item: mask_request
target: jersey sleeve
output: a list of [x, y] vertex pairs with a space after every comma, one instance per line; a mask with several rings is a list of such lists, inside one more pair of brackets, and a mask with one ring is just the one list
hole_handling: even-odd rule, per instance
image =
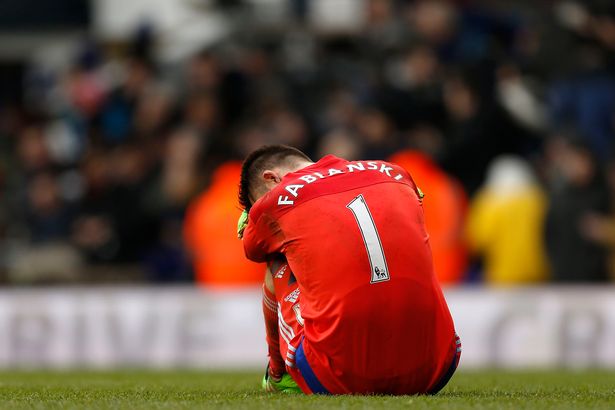
[[275, 219], [270, 217], [265, 213], [258, 212], [254, 218], [251, 211], [248, 224], [244, 233], [243, 242], [245, 254], [247, 258], [255, 262], [263, 262], [267, 261], [269, 255], [281, 252], [282, 245], [280, 238], [281, 230], [279, 225]]

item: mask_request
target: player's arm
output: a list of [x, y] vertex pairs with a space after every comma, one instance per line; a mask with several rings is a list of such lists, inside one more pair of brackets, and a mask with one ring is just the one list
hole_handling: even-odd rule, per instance
[[280, 353], [279, 340], [278, 313], [278, 307], [275, 298], [273, 280], [273, 276], [268, 266], [265, 275], [265, 279], [263, 287], [263, 308], [266, 330], [266, 339], [268, 347], [269, 361], [269, 375], [275, 380], [280, 380], [285, 372], [285, 362]]
[[251, 212], [244, 224], [241, 235], [243, 239], [244, 250], [247, 258], [255, 262], [261, 263], [267, 261], [270, 255], [280, 253], [283, 244], [276, 239], [280, 237], [273, 230], [274, 227], [279, 228], [278, 224], [270, 219], [267, 215], [260, 214], [255, 220]]
[[[262, 301], [266, 330], [266, 339], [268, 347], [269, 360], [264, 378], [263, 377], [262, 386], [264, 390], [271, 392], [277, 391], [287, 393], [301, 393], [301, 389], [288, 373], [285, 372], [285, 362], [281, 355], [279, 343], [278, 306], [276, 302], [273, 278], [270, 267], [268, 266], [265, 274], [265, 278], [263, 288], [263, 303]], [[246, 252], [246, 256], [250, 257], [249, 250], [253, 244], [249, 239], [246, 246], [246, 230], [250, 227], [248, 213], [244, 211], [238, 222], [237, 233], [239, 238], [244, 239], [244, 245]], [[248, 239], [253, 237], [255, 229], [251, 229], [247, 234]], [[265, 249], [261, 250], [263, 257], [267, 257], [267, 253]]]
[[[266, 339], [268, 347], [269, 364], [267, 368], [269, 375], [276, 380], [280, 380], [285, 371], [285, 362], [281, 355], [279, 345], [278, 310], [275, 294], [273, 276], [269, 265], [268, 264], [265, 274], [262, 299], [262, 308], [264, 316], [266, 331]], [[247, 257], [252, 260], [256, 260], [265, 259], [267, 255], [263, 242], [259, 239], [257, 225], [255, 221], [251, 221], [248, 212], [244, 210], [238, 222], [237, 229], [237, 234], [239, 238], [243, 240], [244, 248]]]
[[279, 345], [279, 330], [277, 316], [277, 305], [275, 301], [273, 280], [273, 276], [268, 266], [265, 277], [265, 282], [263, 286], [263, 309], [265, 317], [267, 340], [269, 355], [269, 361], [266, 372], [262, 382], [263, 389], [270, 392], [297, 393], [301, 393], [301, 389], [290, 375], [286, 373], [285, 362], [281, 355]]
[[264, 228], [257, 225], [260, 221], [255, 221], [250, 219], [244, 231], [243, 238], [244, 251], [247, 258], [255, 262], [265, 262], [267, 258], [267, 246], [266, 239], [267, 233]]

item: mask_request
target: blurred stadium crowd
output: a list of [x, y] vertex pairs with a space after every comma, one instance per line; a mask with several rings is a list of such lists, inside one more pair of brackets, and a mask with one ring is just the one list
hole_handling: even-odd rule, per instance
[[129, 44], [108, 44], [86, 37], [66, 72], [47, 72], [34, 65], [26, 69], [20, 98], [2, 99], [0, 110], [0, 274], [3, 283], [89, 282], [126, 281], [170, 282], [193, 281], [214, 285], [258, 283], [263, 269], [244, 260], [234, 229], [239, 212], [236, 196], [241, 157], [263, 144], [284, 143], [303, 149], [316, 160], [329, 153], [349, 159], [388, 159], [407, 168], [425, 193], [425, 211], [438, 274], [444, 283], [482, 282], [495, 285], [555, 282], [606, 282], [615, 276], [615, 6], [609, 1], [516, 2], [366, 0], [364, 26], [355, 31], [315, 32], [304, 20], [309, 1], [292, 1], [293, 19], [281, 30], [255, 30], [248, 18], [224, 40], [175, 65], [161, 64], [152, 52], [157, 40], [156, 27], [142, 26]]

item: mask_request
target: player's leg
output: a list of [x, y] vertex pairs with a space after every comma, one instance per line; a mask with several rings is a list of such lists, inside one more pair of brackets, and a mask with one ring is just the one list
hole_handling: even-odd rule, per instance
[[303, 339], [302, 339], [295, 353], [295, 365], [293, 369], [291, 369], [290, 373], [306, 394], [330, 394], [330, 392], [321, 384], [307, 360], [305, 356]]
[[454, 355], [452, 361], [450, 365], [444, 374], [438, 382], [438, 383], [427, 393], [431, 395], [436, 394], [446, 386], [452, 377], [456, 370], [458, 366], [461, 354], [461, 342], [459, 336], [455, 333], [454, 351]]
[[[276, 260], [269, 264], [264, 287], [268, 314], [268, 341], [270, 349], [270, 357], [275, 357], [278, 365], [281, 359], [285, 365], [285, 374], [278, 374], [276, 378], [271, 378], [272, 372], [265, 376], [270, 377], [269, 385], [277, 391], [290, 391], [294, 389], [284, 386], [278, 383], [289, 383], [289, 379], [284, 377], [289, 375], [296, 384], [294, 391], [297, 391], [297, 387], [303, 392], [307, 394], [317, 393], [324, 394], [328, 393], [315, 376], [305, 357], [304, 344], [303, 319], [301, 315], [301, 296], [297, 282], [291, 269], [287, 262]], [[279, 335], [275, 354], [272, 354], [271, 349], [273, 343], [269, 343], [270, 335]], [[277, 321], [274, 328], [272, 314], [275, 310], [277, 317]]]

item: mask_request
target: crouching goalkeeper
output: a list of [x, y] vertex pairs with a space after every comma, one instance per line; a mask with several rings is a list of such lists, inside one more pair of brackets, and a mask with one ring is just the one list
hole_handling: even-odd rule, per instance
[[425, 230], [422, 206], [422, 194], [408, 173], [400, 167], [381, 161], [347, 161], [329, 155], [315, 163], [299, 150], [284, 146], [266, 146], [252, 153], [243, 163], [239, 200], [245, 211], [239, 226], [247, 258], [257, 262], [268, 262], [269, 268], [265, 280], [263, 302], [270, 359], [263, 386], [270, 390], [325, 394], [434, 394], [444, 387], [456, 369], [461, 349], [448, 308], [434, 274], [428, 236]]

